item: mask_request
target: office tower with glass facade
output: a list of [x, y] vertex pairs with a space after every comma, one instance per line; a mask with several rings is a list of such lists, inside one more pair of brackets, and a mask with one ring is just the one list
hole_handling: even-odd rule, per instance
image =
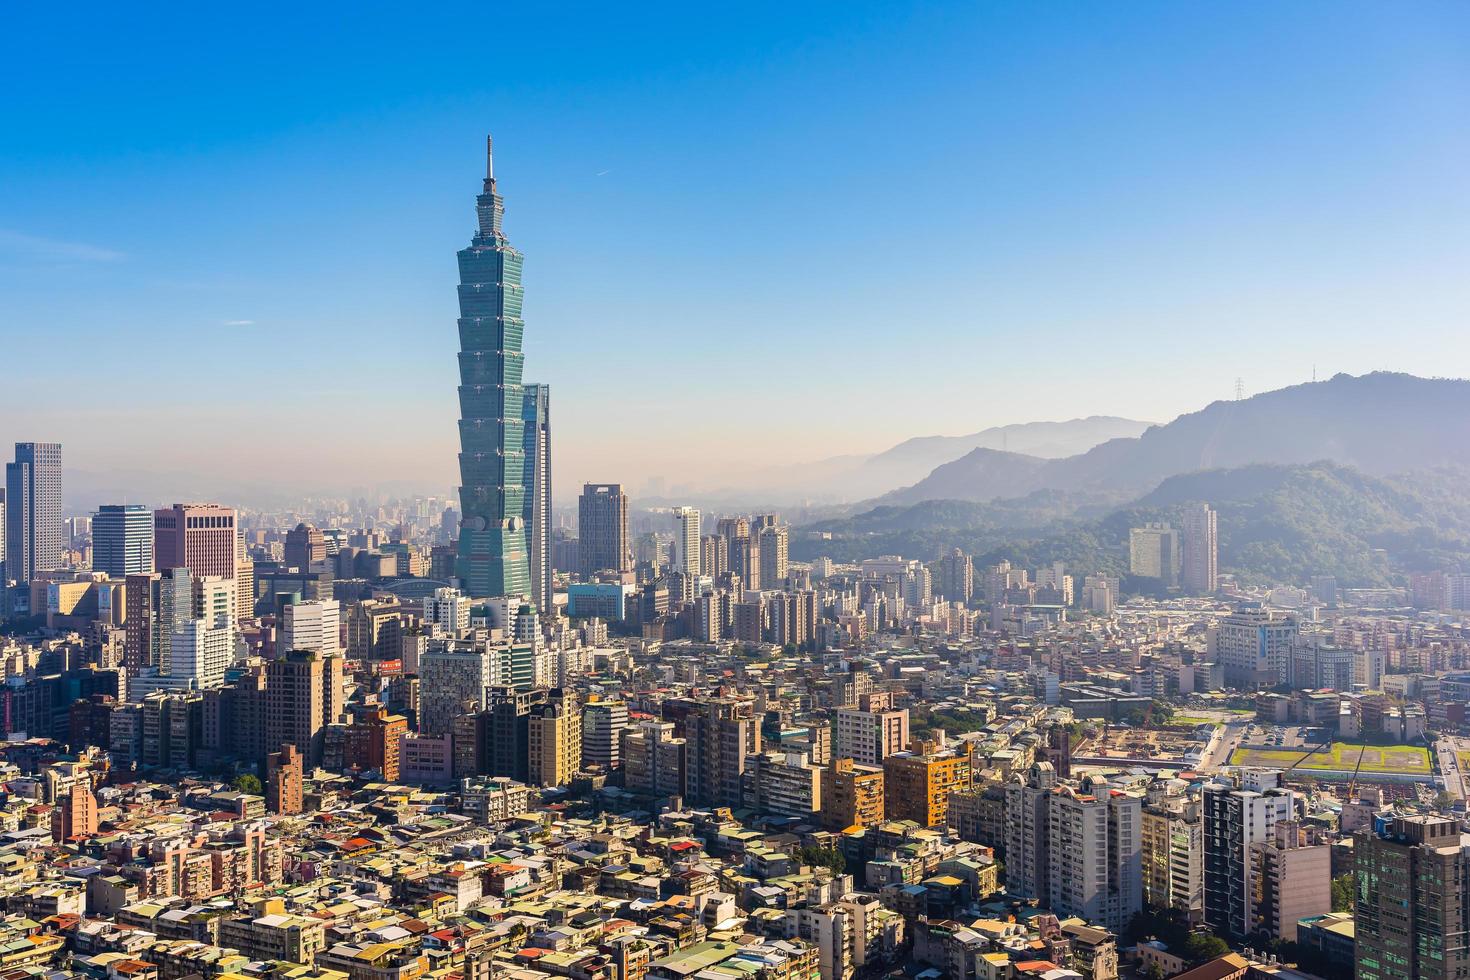
[[459, 363], [461, 518], [455, 569], [462, 589], [474, 597], [532, 594], [526, 523], [524, 391], [522, 385], [522, 255], [510, 246], [502, 230], [503, 201], [496, 190], [490, 142], [487, 136], [487, 171], [477, 203], [478, 228], [469, 246], [459, 251]]
[[628, 499], [620, 484], [585, 484], [579, 503], [579, 553], [582, 577], [588, 581], [599, 572], [609, 571], [619, 573], [633, 570], [628, 535]]
[[1444, 980], [1465, 976], [1470, 967], [1470, 863], [1456, 820], [1436, 815], [1398, 816], [1380, 829], [1361, 829], [1354, 835], [1356, 974], [1362, 980]]
[[5, 484], [5, 546], [6, 576], [24, 586], [39, 574], [62, 567], [63, 537], [60, 443], [15, 443], [14, 461], [6, 465]]
[[551, 451], [551, 429], [549, 415], [549, 384], [526, 384], [523, 389], [523, 410], [525, 467], [524, 476], [525, 499], [523, 512], [529, 560], [532, 602], [542, 615], [547, 617], [552, 611], [552, 564], [550, 560], [550, 524], [552, 508]]
[[1130, 533], [1130, 574], [1141, 578], [1158, 579], [1165, 587], [1174, 588], [1180, 584], [1180, 548], [1178, 532], [1167, 523], [1149, 523], [1140, 528], [1131, 528]]
[[153, 573], [154, 569], [154, 515], [149, 508], [140, 504], [101, 505], [92, 523], [93, 569], [104, 572], [113, 578], [123, 578], [128, 575]]

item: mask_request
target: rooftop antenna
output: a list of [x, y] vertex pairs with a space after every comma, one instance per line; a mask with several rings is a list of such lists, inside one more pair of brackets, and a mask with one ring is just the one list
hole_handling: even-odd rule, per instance
[[1234, 393], [1235, 400], [1243, 400], [1245, 396], [1245, 391], [1242, 377], [1235, 378]]

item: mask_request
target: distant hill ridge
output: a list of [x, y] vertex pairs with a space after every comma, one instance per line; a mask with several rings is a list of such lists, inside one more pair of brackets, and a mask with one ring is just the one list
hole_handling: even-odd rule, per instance
[[1071, 492], [1131, 491], [1142, 494], [1170, 477], [1204, 469], [1237, 467], [1258, 463], [1305, 464], [1324, 459], [1380, 476], [1429, 466], [1470, 464], [1470, 381], [1421, 378], [1405, 374], [1380, 372], [1361, 376], [1338, 375], [1328, 380], [1284, 388], [1237, 401], [1219, 401], [1164, 425], [1152, 426], [1135, 438], [1115, 438], [1077, 455], [1049, 460], [1019, 453], [980, 448], [938, 467], [918, 483], [879, 497], [878, 504], [905, 504], [934, 499], [981, 501], [1023, 496], [1039, 490]]
[[1026, 497], [988, 502], [926, 501], [904, 507], [883, 505], [842, 521], [830, 521], [804, 529], [823, 533], [795, 535], [792, 548], [801, 559], [823, 555], [846, 561], [892, 553], [927, 560], [954, 546], [974, 555], [977, 567], [1005, 559], [1030, 569], [1062, 560], [1079, 573], [1099, 571], [1127, 576], [1129, 529], [1148, 521], [1178, 521], [1184, 505], [1204, 500], [1217, 510], [1221, 570], [1252, 584], [1307, 583], [1313, 575], [1334, 575], [1344, 587], [1402, 584], [1409, 572], [1470, 568], [1470, 471], [1453, 467], [1419, 470], [1403, 477], [1381, 478], [1336, 463], [1321, 461], [1308, 464], [1259, 464], [1172, 476], [1127, 505], [1106, 504], [1107, 496], [1038, 491]]
[[863, 500], [915, 483], [937, 467], [977, 450], [1010, 451], [1042, 460], [1073, 456], [1114, 438], [1138, 436], [1153, 423], [1111, 416], [1093, 416], [1071, 420], [1032, 422], [993, 427], [958, 436], [921, 436], [907, 439], [882, 452], [831, 457], [791, 466], [784, 465], [745, 475], [739, 487], [721, 488], [721, 494], [736, 496], [756, 494], [766, 499], [814, 497], [847, 502]]

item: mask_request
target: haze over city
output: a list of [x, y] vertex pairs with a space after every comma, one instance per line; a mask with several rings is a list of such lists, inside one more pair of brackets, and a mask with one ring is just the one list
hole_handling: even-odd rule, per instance
[[454, 253], [473, 224], [465, 190], [479, 174], [481, 133], [495, 132], [509, 235], [526, 257], [526, 371], [557, 391], [557, 496], [568, 499], [583, 480], [623, 478], [635, 492], [706, 492], [749, 484], [749, 470], [882, 450], [912, 436], [971, 433], [994, 425], [1106, 415], [1162, 423], [1218, 400], [1342, 373], [1470, 374], [1467, 88], [1464, 5], [1291, 4], [1287, 5], [747, 5], [717, 14], [653, 5], [553, 11], [477, 4], [346, 17], [321, 9], [283, 13], [288, 30], [256, 11], [192, 10], [173, 17], [102, 8], [63, 26], [43, 7], [9, 11], [0, 53], [6, 152], [0, 155], [0, 444], [41, 435], [66, 444], [73, 484], [156, 501], [181, 484], [208, 496], [385, 489], [443, 492], [455, 485]]

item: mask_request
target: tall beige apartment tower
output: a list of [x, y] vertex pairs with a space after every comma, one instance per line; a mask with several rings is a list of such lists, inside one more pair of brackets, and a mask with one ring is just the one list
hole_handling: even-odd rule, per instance
[[1214, 594], [1218, 584], [1218, 544], [1216, 512], [1206, 504], [1200, 503], [1187, 510], [1183, 518], [1181, 539], [1182, 553], [1181, 584], [1186, 593], [1201, 595]]
[[676, 553], [674, 563], [676, 569], [693, 579], [703, 574], [703, 554], [701, 544], [701, 511], [692, 507], [679, 507], [674, 510]]
[[580, 767], [582, 751], [582, 720], [575, 696], [568, 692], [556, 691], [548, 702], [532, 708], [527, 721], [528, 783], [538, 786], [559, 786], [569, 784]]
[[789, 533], [787, 526], [771, 524], [761, 528], [759, 535], [759, 559], [761, 587], [771, 589], [782, 588], [788, 573]]
[[296, 746], [308, 771], [321, 763], [324, 727], [336, 721], [343, 711], [343, 663], [340, 657], [309, 651], [290, 651], [283, 657], [270, 661], [266, 669], [265, 711], [266, 746], [267, 752], [278, 750], [287, 743]]

